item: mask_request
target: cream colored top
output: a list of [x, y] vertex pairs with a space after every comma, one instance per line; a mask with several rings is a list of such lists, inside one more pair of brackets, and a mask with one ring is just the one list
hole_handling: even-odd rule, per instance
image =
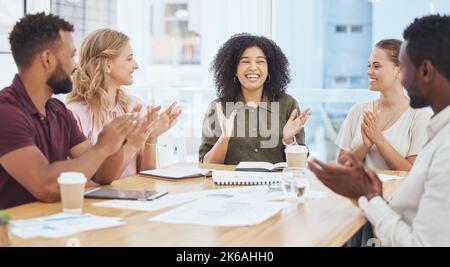
[[[77, 122], [80, 129], [86, 137], [93, 145], [96, 144], [98, 137], [103, 128], [103, 126], [107, 124], [117, 117], [125, 115], [125, 111], [121, 109], [118, 105], [112, 109], [106, 112], [106, 121], [102, 124], [99, 119], [99, 114], [94, 113], [89, 105], [85, 102], [73, 102], [66, 105], [72, 112]], [[138, 171], [137, 168], [138, 153], [133, 158], [133, 159], [123, 172], [121, 178], [129, 176], [136, 175]], [[145, 114], [146, 106], [139, 98], [130, 95], [130, 102], [128, 106], [128, 111], [131, 111], [137, 104], [141, 104], [143, 108], [141, 110], [141, 115]]]
[[[394, 148], [400, 154], [405, 158], [416, 155], [420, 152], [427, 139], [426, 126], [428, 125], [432, 112], [429, 108], [423, 109], [414, 109], [409, 107], [391, 127], [383, 131], [383, 135]], [[364, 111], [373, 111], [374, 101], [355, 104], [351, 109], [345, 120], [334, 143], [341, 149], [352, 151], [359, 147], [363, 142], [361, 132], [361, 124], [363, 117]], [[367, 167], [382, 170], [390, 170], [389, 166], [383, 158], [376, 146], [373, 146], [366, 156], [364, 162]]]

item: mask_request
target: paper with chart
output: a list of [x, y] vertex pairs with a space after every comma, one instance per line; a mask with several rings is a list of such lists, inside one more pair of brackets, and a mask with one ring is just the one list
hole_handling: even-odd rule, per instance
[[114, 217], [102, 217], [89, 214], [79, 215], [74, 215], [62, 213], [33, 219], [11, 221], [11, 229], [13, 234], [25, 239], [28, 238], [38, 237], [57, 238], [67, 236], [86, 231], [115, 227], [121, 226], [125, 224], [122, 220], [122, 218]]
[[109, 208], [144, 211], [153, 211], [166, 208], [201, 199], [232, 199], [236, 200], [237, 199], [251, 201], [264, 201], [279, 200], [286, 197], [283, 192], [270, 190], [267, 186], [250, 186], [248, 187], [244, 187], [221, 189], [217, 189], [175, 194], [170, 194], [161, 198], [151, 201], [125, 200], [112, 200], [93, 203], [93, 206]]
[[[286, 195], [281, 189], [273, 186], [263, 185], [258, 186], [247, 186], [241, 187], [227, 188], [208, 190], [193, 192], [184, 193], [176, 194], [182, 197], [197, 199], [215, 199], [247, 201], [253, 201], [257, 202], [266, 201], [273, 201], [290, 199], [292, 197], [290, 195]], [[329, 192], [320, 191], [314, 190], [307, 190], [305, 195], [302, 197], [309, 199], [313, 199], [324, 198], [328, 196]]]
[[[277, 190], [266, 185], [262, 186], [252, 186], [229, 188], [207, 190], [174, 194], [170, 194], [161, 198], [152, 201], [124, 200], [110, 200], [91, 204], [98, 207], [122, 209], [128, 210], [149, 211], [153, 211], [170, 207], [190, 202], [196, 200], [231, 200], [263, 202], [264, 201], [275, 201], [292, 199], [291, 195], [287, 195], [281, 190]], [[302, 197], [305, 199], [315, 199], [327, 197], [329, 193], [327, 192], [312, 190], [307, 190], [305, 195]]]
[[280, 202], [255, 202], [220, 200], [202, 199], [179, 207], [152, 218], [148, 221], [157, 222], [179, 224], [188, 224], [231, 227], [256, 225], [261, 223], [273, 216], [283, 209], [289, 207], [291, 204]]

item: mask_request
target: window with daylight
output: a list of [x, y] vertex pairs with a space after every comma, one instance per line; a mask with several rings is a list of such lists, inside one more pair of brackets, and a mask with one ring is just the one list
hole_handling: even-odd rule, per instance
[[[33, 13], [40, 11], [53, 12], [75, 24], [74, 40], [78, 50], [82, 40], [93, 30], [106, 27], [121, 31], [129, 36], [139, 68], [134, 75], [134, 84], [126, 88], [127, 92], [140, 97], [146, 103], [166, 106], [176, 99], [185, 108], [182, 117], [173, 130], [160, 138], [161, 166], [177, 161], [197, 161], [201, 134], [203, 115], [209, 102], [216, 98], [216, 91], [210, 70], [210, 64], [221, 45], [234, 34], [245, 32], [270, 37], [279, 45], [289, 59], [292, 80], [287, 92], [296, 98], [302, 110], [307, 107], [313, 108], [313, 115], [305, 126], [306, 140], [312, 156], [325, 160], [335, 160], [337, 148], [334, 144], [335, 137], [351, 106], [356, 103], [377, 98], [379, 94], [368, 91], [367, 61], [374, 44], [383, 39], [392, 38], [401, 39], [403, 30], [417, 17], [433, 13], [450, 14], [450, 0], [376, 0], [301, 0], [111, 0], [0, 0], [0, 66], [10, 66], [0, 71], [0, 82], [3, 87], [9, 84], [17, 70], [9, 50], [8, 34], [15, 22], [26, 12]], [[178, 142], [175, 146], [173, 140]]]

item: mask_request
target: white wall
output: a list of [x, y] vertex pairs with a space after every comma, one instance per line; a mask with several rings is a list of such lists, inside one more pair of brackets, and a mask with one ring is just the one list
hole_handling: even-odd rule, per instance
[[[376, 2], [373, 6], [373, 42], [374, 44], [382, 39], [395, 38], [402, 40], [403, 31], [407, 26], [413, 22], [415, 17], [420, 17], [431, 14], [432, 0], [402, 0], [388, 1], [387, 0]], [[446, 0], [434, 0], [436, 11], [442, 14], [450, 14], [450, 1]]]
[[134, 57], [138, 63], [140, 69], [134, 75], [135, 87], [146, 86], [146, 76], [148, 65], [148, 59], [150, 55], [150, 1], [144, 0], [133, 0], [132, 2], [120, 0], [117, 3], [117, 30], [123, 32], [130, 37], [132, 49], [133, 49]]
[[229, 0], [225, 1], [221, 0], [208, 0], [202, 2], [202, 47], [201, 58], [202, 66], [201, 70], [203, 76], [202, 85], [212, 85], [212, 76], [210, 72], [210, 65], [219, 48], [234, 34], [245, 32], [253, 34], [261, 34], [258, 30], [258, 17], [257, 10], [262, 1], [254, 0]]
[[48, 12], [47, 13], [50, 11], [51, 7], [51, 2], [48, 0], [28, 0], [27, 3], [27, 13]]
[[323, 48], [324, 38], [323, 1], [313, 0], [305, 0], [301, 1], [295, 0], [275, 0], [273, 4], [273, 26], [272, 30], [273, 38], [281, 48], [288, 58], [291, 65], [291, 72], [292, 80], [291, 87], [300, 88], [323, 88]]
[[[13, 59], [12, 54], [8, 53], [0, 54], [0, 64], [1, 68], [0, 79], [0, 90], [5, 87], [11, 84], [13, 77], [17, 72], [17, 68]], [[50, 0], [31, 0], [33, 1], [28, 1], [27, 6], [27, 13], [45, 12], [49, 12], [50, 8]], [[8, 38], [8, 36], [5, 37]], [[8, 43], [9, 45], [9, 40]]]
[[0, 81], [0, 90], [5, 87], [11, 84], [11, 82], [15, 73], [17, 73], [17, 69], [11, 54], [0, 54], [0, 64], [1, 68]]

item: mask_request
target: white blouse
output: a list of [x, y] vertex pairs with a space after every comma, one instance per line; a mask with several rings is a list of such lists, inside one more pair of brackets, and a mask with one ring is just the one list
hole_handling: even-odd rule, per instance
[[375, 228], [375, 233], [381, 242], [383, 246], [450, 246], [450, 171], [449, 157], [450, 143], [448, 137], [450, 133], [450, 106], [434, 116], [427, 128], [429, 139], [420, 153], [411, 171], [394, 194], [389, 205], [379, 197], [375, 197], [364, 206], [360, 206], [369, 220]]
[[[403, 112], [403, 113], [395, 123], [389, 128], [383, 131], [383, 135], [399, 154], [405, 158], [416, 155], [420, 152], [427, 139], [426, 127], [429, 123], [432, 112], [429, 108], [421, 109], [414, 109], [410, 107]], [[361, 131], [361, 123], [363, 119], [363, 115], [365, 111], [373, 111], [374, 101], [355, 104], [351, 109], [343, 124], [337, 137], [335, 143], [340, 149], [352, 151], [359, 147], [363, 142]], [[390, 168], [380, 153], [377, 147], [374, 145], [365, 157], [364, 162], [367, 167], [380, 170], [389, 170]]]

